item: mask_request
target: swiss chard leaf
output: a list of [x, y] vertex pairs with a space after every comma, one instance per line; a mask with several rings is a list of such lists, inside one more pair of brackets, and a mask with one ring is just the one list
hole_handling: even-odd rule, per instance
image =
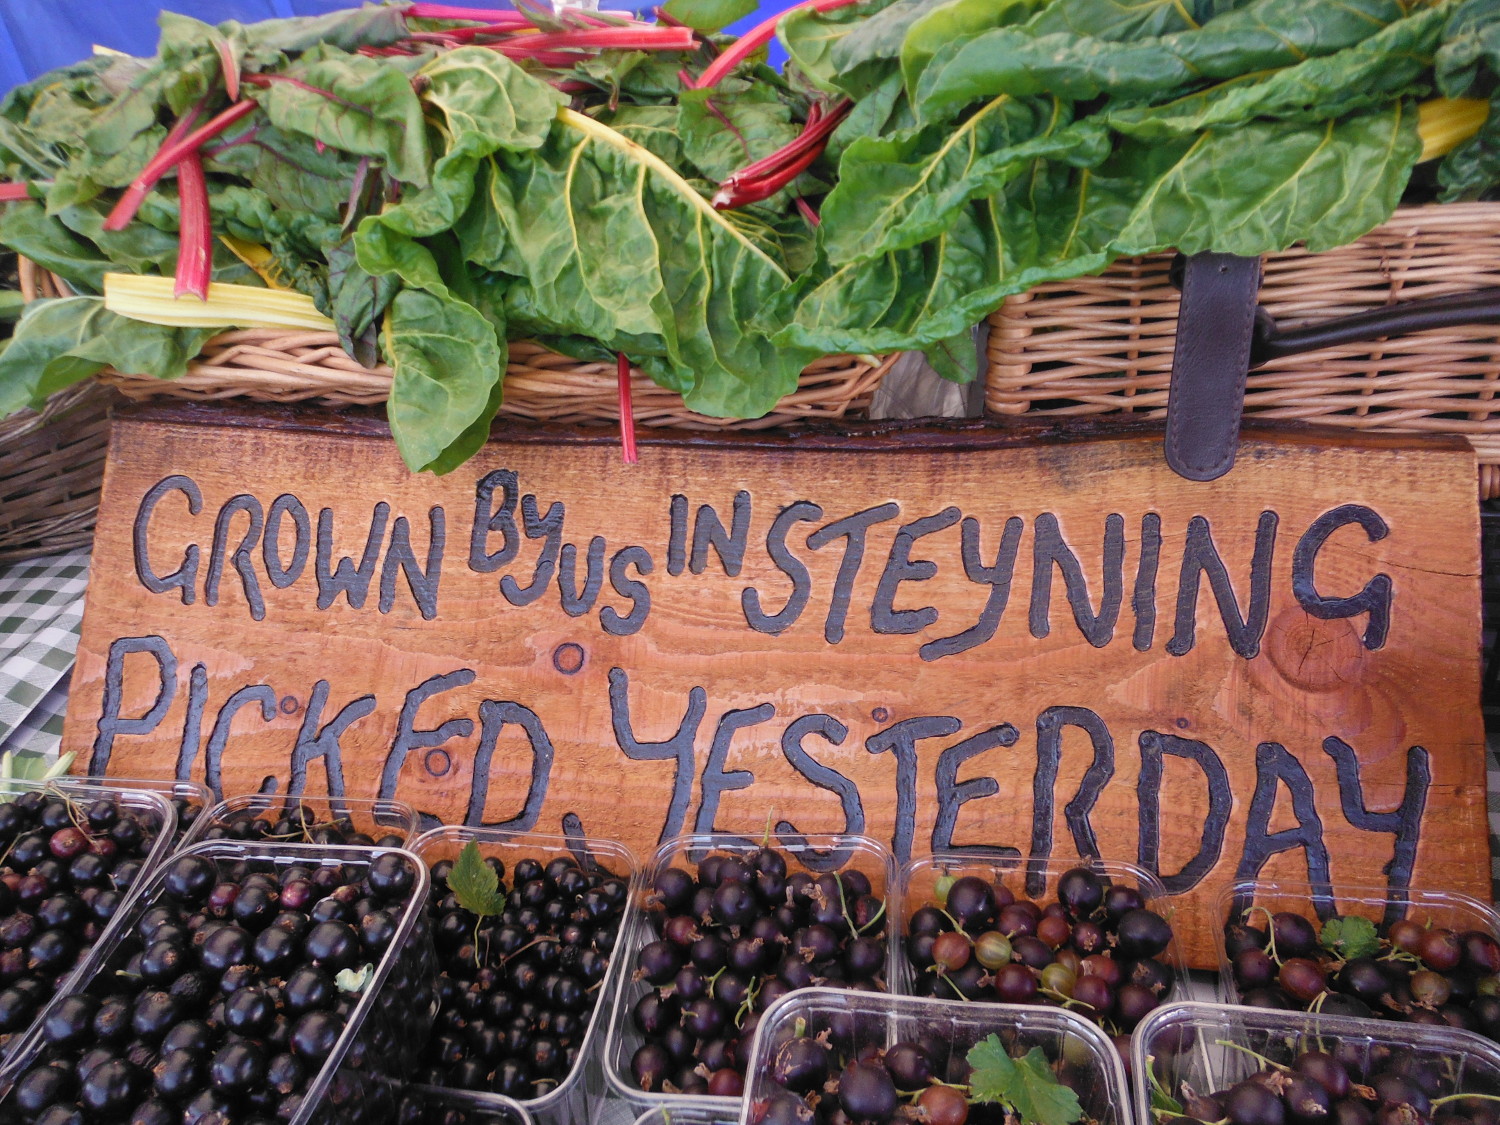
[[1201, 82], [1227, 79], [1251, 72], [1275, 69], [1352, 46], [1408, 14], [1400, 0], [1354, 0], [1320, 7], [1318, 19], [1308, 19], [1304, 0], [1256, 0], [1246, 7], [1224, 13], [1198, 29], [1124, 42], [1112, 42], [1062, 31], [1046, 32], [1046, 8], [1026, 25], [996, 29], [942, 48], [921, 75], [913, 98], [923, 120], [946, 120], [968, 103], [1004, 94], [1028, 96], [1044, 93], [1070, 100], [1092, 99], [1102, 94], [1129, 99], [1148, 99]]
[[469, 260], [516, 279], [507, 291], [507, 309], [517, 324], [549, 336], [593, 338], [606, 350], [626, 352], [635, 362], [673, 370], [690, 409], [719, 416], [759, 417], [794, 386], [811, 353], [799, 348], [776, 348], [756, 326], [757, 317], [782, 303], [790, 279], [764, 248], [715, 211], [696, 189], [649, 152], [589, 118], [564, 110], [549, 144], [523, 160], [498, 153], [484, 180], [483, 221], [463, 224], [458, 231]]
[[[900, 46], [900, 62], [902, 78], [908, 89], [915, 89], [922, 72], [944, 44], [972, 37], [986, 30], [1026, 21], [1046, 4], [1048, 0], [945, 0], [924, 13], [911, 24]], [[1149, 9], [1151, 5], [1131, 5], [1131, 10]], [[1057, 0], [1053, 7], [1063, 7], [1067, 0]], [[1176, 8], [1171, 3], [1162, 6]]]
[[715, 32], [752, 13], [757, 9], [757, 0], [668, 0], [661, 8], [669, 16], [678, 22], [703, 32]]
[[15, 329], [10, 343], [0, 355], [0, 419], [26, 407], [39, 408], [50, 395], [109, 366], [127, 372], [166, 378], [179, 377], [215, 329], [175, 329], [123, 318], [105, 309], [101, 298], [79, 296], [31, 302]]
[[791, 105], [765, 85], [730, 77], [711, 89], [683, 91], [679, 107], [678, 131], [686, 158], [707, 178], [718, 183], [742, 167], [767, 156], [794, 140], [801, 130], [791, 119]]
[[972, 1071], [970, 1082], [970, 1101], [1005, 1105], [1025, 1125], [1071, 1125], [1084, 1115], [1076, 1093], [1053, 1075], [1042, 1048], [1034, 1047], [1022, 1058], [1012, 1059], [998, 1035], [991, 1034], [968, 1051], [967, 1061]]
[[506, 363], [503, 348], [490, 321], [467, 303], [423, 290], [404, 289], [395, 296], [388, 309], [385, 328], [385, 350], [394, 372], [386, 413], [400, 454], [412, 470], [447, 470], [456, 466], [446, 455], [454, 444], [465, 440], [477, 422], [487, 426], [498, 403], [492, 394]]
[[380, 158], [396, 180], [421, 187], [428, 183], [430, 162], [422, 106], [407, 74], [379, 59], [350, 54], [327, 44], [309, 50], [279, 73], [284, 80], [273, 81], [266, 90], [253, 92], [273, 124], [283, 130], [302, 133], [346, 153]]
[[928, 242], [811, 276], [793, 317], [775, 337], [778, 342], [833, 352], [876, 352], [921, 347], [951, 337], [984, 317], [1007, 296], [1045, 282], [1097, 272], [1117, 257], [1176, 247], [1189, 254], [1203, 249], [1251, 256], [1283, 248], [1300, 239], [1315, 251], [1349, 242], [1390, 217], [1420, 149], [1413, 112], [1399, 105], [1340, 121], [1297, 125], [1264, 121], [1168, 142], [1123, 141], [1098, 168], [1073, 168], [1042, 160], [999, 194], [964, 205], [944, 232]]
[[1068, 105], [1051, 99], [1013, 99], [1003, 94], [987, 103], [956, 126], [931, 128], [899, 139], [862, 138], [849, 144], [841, 158], [839, 183], [825, 200], [821, 212], [824, 245], [831, 261], [841, 264], [916, 245], [939, 235], [968, 200], [994, 194], [1043, 158], [1083, 167], [1097, 166], [1110, 154], [1110, 137], [1093, 121], [1071, 125]]

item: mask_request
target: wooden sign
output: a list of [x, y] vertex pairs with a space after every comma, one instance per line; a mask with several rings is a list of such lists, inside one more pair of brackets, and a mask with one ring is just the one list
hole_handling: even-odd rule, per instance
[[1484, 892], [1489, 878], [1479, 688], [1478, 531], [1473, 456], [1464, 443], [1249, 432], [1234, 472], [1210, 484], [1184, 482], [1163, 465], [1159, 432], [1047, 437], [968, 424], [948, 430], [884, 429], [833, 437], [650, 439], [627, 466], [612, 433], [502, 437], [444, 479], [406, 473], [378, 422], [321, 415], [158, 407], [116, 421], [66, 733], [84, 768], [121, 775], [191, 776], [224, 793], [264, 790], [398, 797], [440, 820], [619, 838], [642, 856], [681, 832], [861, 832], [889, 842], [898, 855], [971, 847], [1025, 863], [1089, 853], [1140, 861], [1179, 895], [1178, 923], [1197, 962], [1209, 960], [1215, 895], [1236, 875]]

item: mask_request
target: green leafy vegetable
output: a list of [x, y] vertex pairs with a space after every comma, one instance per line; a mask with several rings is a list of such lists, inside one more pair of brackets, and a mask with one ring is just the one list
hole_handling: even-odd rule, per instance
[[1322, 947], [1345, 961], [1360, 957], [1372, 956], [1379, 951], [1380, 941], [1376, 926], [1368, 919], [1356, 915], [1331, 917], [1323, 923], [1319, 936], [1319, 942]]
[[496, 915], [504, 909], [505, 896], [499, 892], [499, 875], [484, 860], [477, 842], [470, 840], [462, 849], [448, 876], [448, 886], [462, 908], [482, 917]]
[[1004, 1104], [1024, 1125], [1071, 1125], [1084, 1115], [1076, 1092], [1058, 1081], [1040, 1047], [1034, 1047], [1020, 1059], [1012, 1059], [998, 1035], [992, 1034], [969, 1050], [967, 1061], [972, 1070], [970, 1085], [970, 1101]]
[[758, 6], [756, 0], [668, 0], [662, 7], [666, 14], [678, 22], [705, 32], [718, 31], [729, 24], [754, 12]]

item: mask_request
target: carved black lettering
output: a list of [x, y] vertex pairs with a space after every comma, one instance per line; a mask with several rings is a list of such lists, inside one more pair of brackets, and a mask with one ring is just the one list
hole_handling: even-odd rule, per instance
[[366, 600], [384, 537], [390, 506], [384, 500], [375, 504], [364, 550], [358, 567], [349, 557], [341, 557], [335, 569], [331, 567], [333, 547], [332, 543], [334, 514], [331, 508], [321, 508], [318, 518], [315, 570], [319, 589], [317, 607], [321, 610], [328, 609], [342, 593], [352, 608], [362, 608]]
[[1209, 522], [1203, 516], [1194, 516], [1189, 523], [1180, 575], [1174, 634], [1165, 647], [1170, 654], [1180, 656], [1190, 651], [1195, 643], [1196, 616], [1200, 578], [1207, 575], [1232, 649], [1247, 660], [1257, 655], [1269, 614], [1271, 572], [1278, 521], [1275, 511], [1266, 510], [1260, 515], [1251, 567], [1249, 605], [1248, 613], [1242, 619], [1236, 595], [1223, 562], [1214, 543]]
[[1037, 764], [1033, 780], [1033, 821], [1030, 859], [1028, 863], [1027, 892], [1034, 897], [1046, 890], [1045, 865], [1052, 855], [1056, 780], [1060, 766], [1062, 731], [1067, 726], [1077, 727], [1088, 734], [1094, 755], [1075, 794], [1063, 811], [1077, 854], [1083, 858], [1097, 858], [1099, 854], [1097, 839], [1090, 820], [1090, 814], [1102, 791], [1114, 772], [1114, 743], [1106, 724], [1097, 713], [1085, 707], [1055, 706], [1045, 710], [1037, 719]]
[[824, 629], [825, 640], [832, 645], [842, 640], [853, 586], [863, 559], [868, 528], [873, 525], [896, 517], [899, 513], [899, 504], [889, 502], [829, 523], [809, 536], [807, 542], [809, 549], [818, 550], [838, 538], [846, 538], [845, 549], [836, 578]]
[[1348, 597], [1326, 597], [1318, 592], [1314, 578], [1317, 555], [1330, 535], [1341, 526], [1358, 523], [1371, 542], [1377, 542], [1389, 535], [1389, 526], [1376, 512], [1362, 505], [1345, 504], [1319, 516], [1299, 540], [1294, 552], [1292, 567], [1292, 588], [1299, 605], [1312, 616], [1326, 620], [1346, 618], [1368, 613], [1368, 620], [1362, 639], [1363, 646], [1372, 651], [1384, 647], [1390, 626], [1393, 580], [1387, 573], [1378, 573], [1355, 595]]
[[634, 735], [629, 712], [629, 681], [627, 673], [622, 668], [611, 668], [609, 675], [609, 692], [612, 729], [618, 746], [625, 755], [635, 761], [675, 759], [671, 795], [658, 844], [681, 833], [685, 822], [694, 772], [694, 746], [699, 728], [706, 712], [707, 696], [703, 688], [695, 686], [691, 689], [683, 719], [676, 732], [668, 739], [658, 742], [641, 741]]
[[437, 747], [454, 738], [468, 737], [473, 732], [474, 720], [467, 718], [450, 719], [431, 729], [419, 729], [415, 727], [416, 718], [423, 703], [437, 694], [473, 683], [477, 674], [471, 669], [459, 669], [449, 673], [431, 676], [406, 694], [398, 720], [397, 733], [383, 766], [378, 796], [389, 799], [395, 797], [401, 769], [409, 755], [417, 750]]
[[918, 716], [899, 721], [871, 736], [865, 743], [866, 750], [873, 755], [891, 751], [896, 761], [896, 780], [895, 789], [897, 797], [896, 821], [893, 837], [893, 850], [902, 864], [910, 857], [915, 824], [916, 792], [917, 742], [929, 738], [950, 736], [962, 728], [961, 720], [951, 716]]
[[[285, 589], [298, 580], [304, 571], [311, 549], [311, 526], [308, 511], [298, 497], [287, 492], [275, 498], [267, 512], [262, 549], [262, 557], [267, 576], [276, 589]], [[293, 521], [295, 532], [291, 564], [283, 566], [280, 548], [281, 521], [285, 515], [290, 515]]]
[[1148, 512], [1141, 517], [1141, 552], [1132, 599], [1132, 609], [1136, 619], [1132, 640], [1136, 651], [1148, 652], [1154, 642], [1156, 618], [1156, 584], [1162, 539], [1160, 514]]
[[600, 622], [606, 632], [616, 636], [633, 635], [643, 627], [649, 614], [651, 605], [650, 591], [644, 583], [629, 577], [628, 570], [633, 567], [640, 576], [651, 575], [654, 566], [652, 558], [643, 546], [627, 546], [616, 553], [610, 561], [609, 574], [611, 586], [616, 593], [631, 600], [632, 608], [628, 614], [622, 615], [612, 607], [604, 606], [600, 612]]
[[206, 747], [204, 783], [219, 800], [223, 800], [222, 772], [222, 759], [235, 716], [247, 705], [259, 702], [262, 721], [269, 723], [276, 717], [277, 695], [272, 688], [263, 683], [240, 688], [229, 697], [218, 713]]
[[748, 788], [754, 781], [754, 774], [746, 770], [728, 770], [724, 768], [734, 734], [738, 731], [767, 721], [775, 715], [774, 705], [764, 702], [752, 708], [729, 710], [722, 715], [716, 727], [700, 782], [701, 798], [695, 822], [695, 833], [713, 833], [719, 831], [715, 823], [721, 797], [724, 792]]
[[[1329, 917], [1334, 909], [1329, 874], [1329, 856], [1324, 842], [1322, 822], [1316, 808], [1313, 784], [1303, 766], [1279, 743], [1262, 741], [1256, 749], [1256, 785], [1249, 809], [1242, 858], [1235, 875], [1237, 881], [1253, 880], [1273, 855], [1299, 848], [1304, 851], [1315, 910], [1321, 919]], [[1290, 796], [1296, 827], [1272, 833], [1269, 827], [1276, 800], [1278, 784], [1284, 784]], [[1236, 910], [1248, 909], [1247, 895], [1236, 897]]]
[[[990, 776], [974, 777], [959, 783], [956, 776], [960, 767], [974, 757], [996, 747], [1011, 747], [1019, 740], [1019, 732], [1012, 724], [1002, 723], [961, 741], [945, 749], [940, 755], [935, 773], [938, 802], [937, 813], [931, 839], [933, 854], [954, 850], [953, 836], [960, 810], [966, 802], [996, 795], [1000, 788], [996, 779]], [[1007, 860], [1020, 858], [1020, 850], [1012, 846], [987, 844], [965, 844], [960, 847], [967, 853], [976, 853]]]
[[1103, 592], [1099, 612], [1093, 612], [1088, 590], [1088, 583], [1076, 556], [1064, 541], [1056, 514], [1045, 512], [1037, 516], [1034, 526], [1033, 579], [1029, 618], [1030, 631], [1035, 638], [1049, 636], [1052, 571], [1055, 565], [1062, 575], [1067, 599], [1078, 628], [1093, 647], [1102, 648], [1111, 640], [1119, 616], [1123, 594], [1124, 518], [1119, 513], [1111, 513], [1106, 517], [1103, 553]]
[[741, 598], [742, 609], [748, 626], [758, 632], [778, 635], [793, 626], [804, 610], [811, 592], [811, 578], [807, 567], [788, 550], [785, 537], [796, 522], [814, 522], [822, 518], [823, 508], [809, 501], [797, 501], [781, 509], [767, 533], [766, 545], [769, 556], [776, 565], [791, 581], [792, 589], [783, 608], [776, 615], [763, 612], [760, 592], [754, 587], [743, 588]]
[[[519, 487], [517, 474], [512, 470], [493, 470], [477, 483], [474, 521], [471, 530], [468, 564], [472, 572], [491, 573], [505, 566], [518, 555], [520, 544], [515, 518]], [[501, 536], [501, 546], [494, 552], [487, 551], [489, 535], [498, 532]], [[496, 490], [502, 493], [498, 506], [493, 502]]]
[[560, 550], [565, 517], [565, 506], [560, 502], [552, 502], [544, 516], [539, 514], [536, 497], [528, 493], [521, 502], [524, 531], [527, 539], [544, 539], [531, 582], [522, 588], [511, 575], [504, 575], [500, 581], [500, 592], [510, 604], [517, 606], [529, 605], [541, 597], [552, 580]]
[[342, 766], [341, 737], [352, 724], [376, 709], [376, 697], [372, 694], [359, 696], [343, 706], [325, 726], [319, 727], [330, 692], [329, 680], [318, 680], [313, 687], [294, 746], [289, 775], [288, 794], [294, 796], [304, 793], [309, 765], [320, 758], [323, 762], [330, 797], [343, 797], [346, 792]]
[[1370, 810], [1366, 805], [1359, 761], [1353, 748], [1335, 735], [1324, 739], [1323, 749], [1334, 759], [1343, 815], [1353, 827], [1365, 831], [1391, 833], [1395, 839], [1392, 859], [1383, 866], [1390, 901], [1386, 904], [1385, 921], [1387, 925], [1404, 916], [1420, 838], [1422, 818], [1431, 782], [1430, 754], [1422, 746], [1410, 746], [1407, 752], [1405, 786], [1401, 803], [1394, 809], [1382, 812]]
[[[168, 643], [160, 636], [147, 636], [118, 638], [111, 643], [107, 654], [101, 714], [97, 724], [89, 771], [92, 776], [104, 776], [107, 772], [114, 740], [117, 735], [144, 735], [152, 732], [166, 715], [176, 692], [177, 660]], [[146, 654], [155, 660], [159, 686], [156, 699], [144, 714], [136, 718], [122, 718], [124, 665], [127, 656], [138, 653]]]
[[393, 523], [391, 537], [381, 574], [379, 610], [383, 614], [390, 613], [394, 605], [397, 577], [403, 576], [424, 620], [435, 620], [438, 610], [438, 596], [445, 542], [445, 511], [440, 505], [429, 510], [429, 543], [425, 571], [418, 566], [410, 540], [409, 524], [405, 516], [398, 516]]
[[733, 499], [731, 531], [725, 528], [716, 510], [709, 504], [700, 505], [697, 511], [693, 534], [692, 552], [688, 565], [691, 574], [702, 574], [708, 566], [708, 552], [711, 547], [718, 556], [725, 574], [736, 578], [740, 573], [747, 546], [751, 517], [751, 497], [748, 491], [740, 490]]
[[205, 580], [204, 599], [208, 606], [218, 605], [218, 589], [225, 563], [231, 524], [235, 515], [242, 511], [248, 514], [249, 524], [244, 535], [233, 553], [233, 565], [240, 576], [246, 601], [253, 619], [259, 621], [265, 618], [265, 608], [258, 581], [250, 560], [251, 551], [260, 538], [264, 521], [262, 506], [257, 498], [248, 494], [238, 494], [225, 503], [216, 518], [209, 565]]
[[595, 535], [590, 541], [586, 562], [586, 572], [582, 593], [578, 590], [576, 574], [577, 548], [571, 543], [564, 543], [560, 550], [557, 581], [562, 609], [571, 617], [580, 617], [590, 612], [597, 601], [604, 579], [604, 559], [607, 543], [604, 537]]
[[[516, 702], [487, 700], [480, 705], [481, 734], [474, 760], [470, 799], [464, 824], [528, 832], [535, 828], [550, 784], [550, 774], [556, 750], [537, 713]], [[532, 752], [532, 765], [529, 785], [522, 809], [516, 816], [500, 822], [488, 823], [483, 820], [488, 796], [491, 763], [500, 733], [506, 724], [518, 725], [526, 736]]]
[[951, 637], [930, 641], [921, 646], [919, 654], [925, 662], [967, 651], [992, 639], [1006, 609], [1024, 524], [1020, 517], [1012, 516], [1007, 519], [993, 565], [985, 565], [981, 552], [981, 526], [978, 520], [968, 516], [961, 523], [962, 557], [965, 573], [969, 582], [990, 587], [986, 602], [975, 625]]
[[681, 494], [674, 494], [670, 499], [669, 520], [669, 534], [666, 565], [668, 575], [675, 577], [683, 573], [686, 566], [689, 504], [688, 498]]
[[[848, 727], [830, 715], [815, 714], [798, 717], [787, 726], [781, 738], [781, 749], [787, 760], [800, 775], [817, 787], [833, 792], [839, 797], [844, 816], [843, 834], [862, 834], [865, 826], [865, 814], [857, 785], [847, 776], [815, 760], [802, 744], [808, 736], [816, 734], [835, 746], [842, 745], [848, 734]], [[814, 871], [838, 870], [847, 863], [853, 852], [851, 846], [822, 850], [807, 848], [807, 840], [790, 821], [782, 820], [776, 824], [777, 837], [784, 843], [805, 849], [800, 853], [802, 862]]]
[[564, 814], [560, 821], [563, 835], [568, 841], [569, 849], [582, 869], [589, 871], [600, 871], [600, 865], [589, 850], [586, 841], [587, 834], [581, 821], [575, 812], [569, 811]]
[[185, 475], [173, 474], [164, 478], [151, 487], [143, 497], [135, 517], [132, 534], [134, 566], [138, 581], [152, 593], [163, 593], [174, 588], [179, 589], [182, 605], [193, 605], [200, 553], [198, 544], [190, 544], [185, 548], [182, 563], [176, 571], [166, 575], [157, 575], [151, 568], [148, 551], [149, 523], [156, 506], [165, 495], [171, 492], [181, 492], [187, 497], [189, 514], [197, 515], [202, 509], [202, 494], [195, 482]]
[[911, 521], [898, 529], [871, 604], [870, 617], [872, 630], [878, 634], [909, 634], [918, 632], [938, 619], [938, 610], [931, 606], [900, 610], [894, 609], [894, 600], [902, 582], [924, 582], [935, 576], [938, 570], [936, 563], [929, 560], [911, 560], [909, 551], [917, 539], [943, 530], [959, 521], [962, 512], [956, 507], [949, 507], [940, 512]]
[[206, 664], [196, 663], [190, 673], [186, 711], [174, 776], [180, 780], [191, 780], [191, 767], [200, 749], [202, 721], [206, 708], [208, 693], [208, 678]]
[[[1169, 894], [1182, 894], [1199, 884], [1219, 862], [1233, 805], [1233, 796], [1227, 770], [1214, 750], [1203, 742], [1148, 730], [1139, 735], [1141, 763], [1137, 784], [1138, 812], [1138, 860], [1140, 865], [1158, 876]], [[1164, 767], [1164, 754], [1195, 762], [1205, 776], [1208, 799], [1199, 849], [1176, 874], [1167, 875], [1160, 872], [1160, 798]], [[1178, 814], [1200, 806], [1194, 802], [1178, 808]]]

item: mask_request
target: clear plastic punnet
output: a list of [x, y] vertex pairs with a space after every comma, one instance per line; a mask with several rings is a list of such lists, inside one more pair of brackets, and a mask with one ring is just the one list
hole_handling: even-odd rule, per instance
[[533, 1125], [534, 1120], [521, 1103], [500, 1095], [490, 1095], [483, 1106], [476, 1106], [467, 1100], [453, 1096], [438, 1088], [427, 1086], [408, 1086], [404, 1094], [397, 1120], [403, 1125]]
[[[376, 844], [408, 846], [420, 833], [420, 816], [408, 803], [396, 800], [328, 796], [315, 794], [286, 795], [255, 793], [228, 797], [199, 817], [186, 844], [215, 839], [276, 842], [315, 843], [319, 826], [336, 825], [343, 833], [361, 833]], [[272, 832], [277, 822], [300, 812], [304, 825], [278, 835]]]
[[112, 777], [93, 777], [86, 779], [89, 783], [103, 787], [142, 790], [158, 793], [172, 805], [176, 815], [175, 836], [172, 846], [174, 850], [192, 844], [201, 815], [214, 804], [213, 793], [205, 784], [188, 780]]
[[165, 889], [167, 876], [184, 857], [200, 857], [214, 865], [216, 880], [262, 872], [276, 878], [292, 867], [304, 867], [315, 881], [321, 869], [333, 870], [329, 885], [358, 884], [380, 856], [394, 854], [406, 858], [412, 870], [412, 885], [398, 897], [393, 931], [382, 955], [339, 989], [357, 996], [335, 1041], [315, 1070], [309, 1065], [300, 1101], [285, 1119], [286, 1125], [387, 1125], [394, 1122], [402, 1078], [409, 1074], [436, 1012], [434, 956], [424, 910], [429, 881], [426, 869], [412, 853], [393, 848], [207, 841], [183, 850], [152, 872], [121, 911], [109, 934], [93, 949], [68, 986], [53, 998], [0, 1072], [0, 1122], [15, 1118], [16, 1083], [48, 1053], [64, 1058], [68, 1050], [47, 1044], [41, 1030], [49, 1015], [77, 993], [107, 997], [131, 960], [145, 948], [140, 923], [149, 911], [170, 901]]
[[[484, 858], [496, 857], [505, 865], [507, 890], [517, 861], [534, 858], [544, 866], [556, 857], [571, 857], [585, 869], [606, 872], [626, 881], [628, 897], [606, 973], [594, 994], [596, 998], [579, 1046], [576, 1065], [551, 1089], [534, 1098], [516, 1100], [538, 1125], [593, 1125], [598, 1121], [604, 1091], [597, 1060], [609, 1014], [609, 998], [626, 963], [626, 934], [633, 925], [641, 873], [632, 851], [616, 841], [585, 837], [572, 837], [447, 825], [421, 834], [410, 848], [429, 868], [442, 861], [455, 861], [468, 842], [476, 842]], [[512, 1103], [501, 1095], [413, 1084], [412, 1091], [417, 1094], [431, 1093], [451, 1108], [475, 1113]], [[472, 1119], [482, 1125], [487, 1125], [483, 1117]]]
[[[921, 979], [924, 969], [911, 961], [909, 936], [911, 916], [922, 908], [941, 904], [940, 886], [964, 876], [976, 876], [1009, 890], [1017, 900], [1028, 900], [1040, 905], [1057, 901], [1057, 881], [1069, 870], [1081, 867], [1090, 869], [1107, 885], [1123, 885], [1139, 891], [1146, 907], [1171, 922], [1171, 902], [1159, 880], [1144, 868], [1125, 861], [1094, 859], [1054, 859], [1040, 863], [971, 852], [958, 851], [913, 858], [901, 867], [899, 875], [899, 916], [903, 958], [907, 974], [902, 978], [909, 986]], [[1186, 997], [1187, 965], [1175, 931], [1165, 951], [1156, 958], [1170, 968], [1171, 984], [1160, 992], [1161, 1003]], [[956, 990], [934, 992], [937, 999], [962, 999]], [[911, 986], [901, 991], [916, 991]]]
[[[1462, 1094], [1500, 1095], [1500, 1045], [1473, 1033], [1451, 1028], [1229, 1005], [1195, 1002], [1169, 1005], [1150, 1013], [1131, 1036], [1131, 1062], [1137, 1125], [1193, 1125], [1194, 1112], [1217, 1113], [1222, 1106], [1206, 1100], [1266, 1070], [1282, 1079], [1292, 1077], [1300, 1054], [1314, 1052], [1336, 1058], [1352, 1085], [1348, 1097], [1364, 1107], [1363, 1121], [1393, 1094], [1383, 1074], [1393, 1074], [1418, 1087], [1431, 1106], [1431, 1116], [1407, 1112], [1394, 1114], [1391, 1121], [1435, 1119], [1444, 1098]], [[1347, 1119], [1326, 1108], [1321, 1115], [1331, 1122]]]
[[960, 1084], [967, 1081], [965, 1059], [973, 1046], [996, 1034], [1009, 1056], [1016, 1059], [1039, 1047], [1058, 1078], [1078, 1095], [1083, 1120], [1099, 1125], [1135, 1125], [1123, 1060], [1108, 1036], [1094, 1023], [1066, 1009], [1044, 1005], [981, 1004], [816, 988], [789, 993], [768, 1009], [757, 1030], [751, 1056], [741, 1120], [745, 1125], [755, 1124], [772, 1097], [784, 1090], [772, 1076], [774, 1062], [781, 1047], [794, 1038], [824, 1036], [841, 1058], [854, 1059], [863, 1052], [917, 1042]]
[[[704, 1105], [705, 1098], [680, 1097], [666, 1101], [635, 1118], [632, 1125], [739, 1125], [741, 1115], [737, 1100], [729, 1109], [718, 1105]], [[631, 1125], [631, 1120], [627, 1114], [622, 1125]]]
[[[644, 1041], [632, 1019], [632, 1009], [652, 986], [633, 977], [638, 952], [660, 937], [661, 912], [650, 908], [651, 891], [660, 873], [670, 868], [693, 869], [708, 855], [749, 855], [761, 849], [762, 842], [731, 834], [689, 834], [672, 839], [661, 845], [648, 864], [642, 880], [642, 905], [635, 915], [632, 930], [621, 943], [621, 965], [604, 1049], [603, 1070], [612, 1096], [626, 1100], [640, 1112], [684, 1100], [670, 1092], [646, 1092], [632, 1082], [631, 1060]], [[905, 968], [898, 950], [895, 914], [896, 863], [888, 848], [872, 838], [849, 834], [811, 834], [792, 841], [775, 838], [768, 845], [785, 856], [789, 875], [801, 871], [815, 876], [830, 872], [859, 871], [871, 882], [871, 894], [884, 900], [887, 908], [876, 925], [887, 942], [884, 975], [887, 987]], [[736, 1098], [695, 1095], [689, 1099], [702, 1104], [708, 1112], [734, 1113], [739, 1103]]]
[[[107, 941], [117, 925], [132, 892], [156, 869], [172, 849], [177, 824], [174, 805], [160, 793], [150, 788], [130, 786], [117, 780], [80, 777], [61, 777], [48, 781], [0, 780], [0, 808], [24, 796], [28, 800], [60, 798], [68, 804], [68, 823], [84, 826], [85, 837], [90, 841], [108, 834], [88, 824], [87, 807], [102, 799], [114, 800], [118, 808], [129, 812], [144, 834], [139, 866], [125, 882], [123, 870], [112, 870], [100, 889], [111, 888], [120, 892], [120, 902], [112, 917], [104, 923], [93, 943], [80, 943], [66, 969], [59, 972], [55, 988], [59, 993], [73, 986], [87, 961], [89, 950]], [[35, 1029], [45, 1007], [37, 1003], [34, 1018], [27, 1023], [25, 1030], [16, 1027], [0, 1035], [0, 1059], [14, 1058], [31, 1030]], [[0, 840], [1, 868], [8, 866], [16, 853], [14, 847], [21, 837]], [[51, 973], [46, 977], [43, 1001], [53, 993]], [[7, 984], [14, 987], [18, 975], [7, 967]], [[27, 958], [22, 956], [20, 970], [27, 970]], [[19, 947], [8, 952], [26, 954], [26, 950]]]
[[[1459, 934], [1476, 931], [1500, 940], [1500, 915], [1494, 907], [1468, 895], [1444, 890], [1413, 888], [1395, 894], [1386, 888], [1337, 885], [1334, 896], [1321, 895], [1311, 883], [1277, 880], [1243, 880], [1232, 883], [1221, 892], [1216, 902], [1214, 936], [1219, 966], [1218, 999], [1225, 1003], [1241, 1003], [1243, 998], [1225, 938], [1230, 923], [1244, 921], [1263, 929], [1268, 915], [1286, 912], [1306, 917], [1320, 937], [1324, 920], [1334, 915], [1356, 915], [1370, 920], [1382, 935], [1391, 923], [1405, 919], [1427, 928], [1445, 928]], [[1397, 1007], [1376, 1004], [1371, 1011], [1382, 1018], [1400, 1020], [1403, 1014]]]

